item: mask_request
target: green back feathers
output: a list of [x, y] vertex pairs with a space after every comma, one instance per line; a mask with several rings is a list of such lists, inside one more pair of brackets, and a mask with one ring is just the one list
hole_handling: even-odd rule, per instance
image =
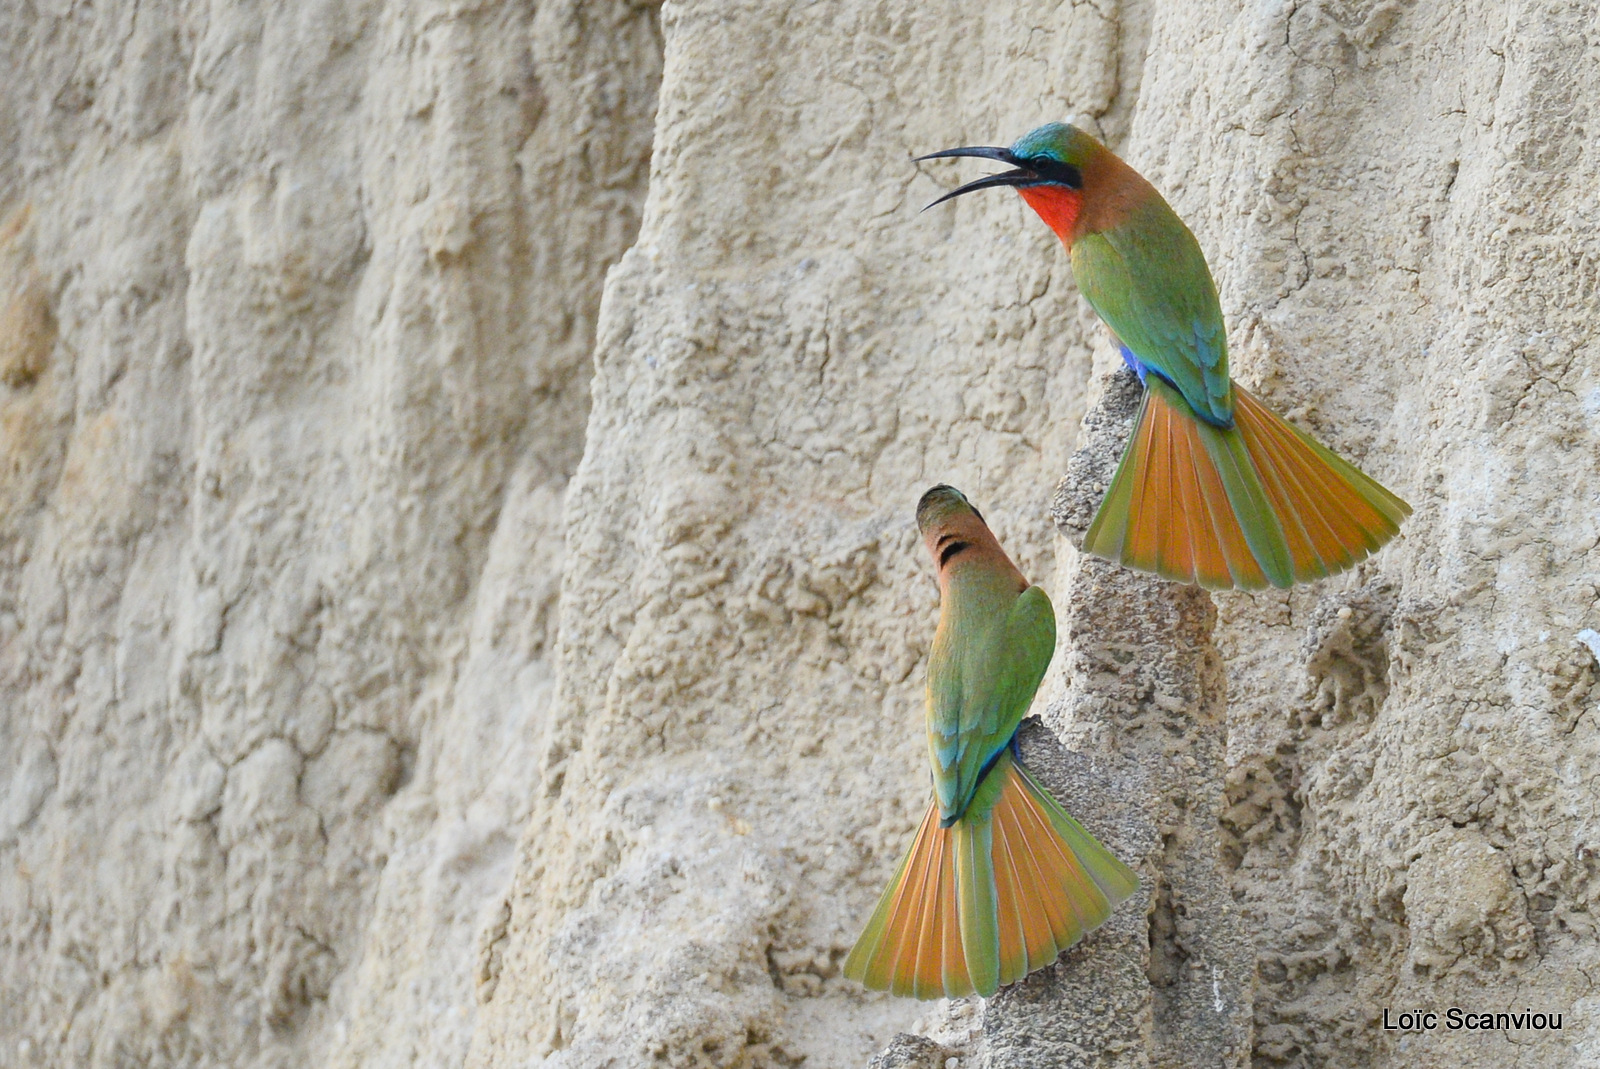
[[926, 717], [935, 788], [943, 820], [951, 821], [969, 810], [983, 769], [1009, 742], [1027, 711], [1052, 657], [1055, 643], [1055, 619], [1049, 599], [1038, 586], [1018, 594], [998, 587], [980, 570], [967, 581], [951, 583], [929, 664]]
[[1233, 407], [1225, 331], [1217, 290], [1196, 239], [1163, 199], [1156, 195], [1114, 227], [1080, 237], [1071, 249], [1071, 262], [1080, 290], [1098, 314], [1140, 362], [1174, 385], [1197, 414], [1217, 426], [1231, 425]]

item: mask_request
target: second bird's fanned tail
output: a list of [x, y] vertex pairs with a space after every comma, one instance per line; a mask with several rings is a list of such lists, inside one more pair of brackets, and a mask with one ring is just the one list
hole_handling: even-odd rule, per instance
[[1069, 816], [1006, 751], [1001, 755], [963, 818], [943, 829], [937, 803], [931, 806], [909, 850], [843, 967], [843, 974], [869, 988], [922, 999], [949, 998], [975, 993], [986, 996], [1046, 965], [1109, 917], [1112, 908], [1137, 888], [1136, 876]]
[[1085, 551], [1175, 580], [1214, 589], [1279, 587], [1344, 572], [1389, 541], [1412, 510], [1403, 500], [1274, 413], [1235, 383], [1234, 428], [1221, 429], [1196, 418], [1180, 393], [1151, 374], [1136, 427], [1084, 542]]

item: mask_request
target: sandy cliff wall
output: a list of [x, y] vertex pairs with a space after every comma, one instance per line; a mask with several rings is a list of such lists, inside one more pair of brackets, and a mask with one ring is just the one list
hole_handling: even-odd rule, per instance
[[660, 53], [656, 13], [619, 4], [480, 5], [336, 2], [286, 5], [7, 5], [0, 19], [6, 70], [0, 185], [6, 329], [0, 391], [1, 626], [0, 1065], [459, 1065], [471, 1032], [479, 933], [498, 913], [541, 739], [561, 563], [560, 499], [582, 449], [594, 314], [604, 269], [632, 242], [644, 190]]
[[[0, 203], [0, 1065], [860, 1065], [901, 1029], [930, 1031], [971, 1064], [1177, 1065], [1196, 1041], [1223, 1064], [1260, 1066], [1583, 1064], [1596, 1059], [1596, 654], [1578, 636], [1599, 627], [1600, 397], [1596, 14], [1592, 4], [1393, 2], [1006, 5], [690, 3], [373, 3], [9, 7], [1, 12]], [[1191, 222], [1217, 273], [1240, 379], [1404, 494], [1418, 509], [1397, 543], [1355, 574], [1289, 594], [1197, 596], [1107, 574], [1058, 533], [1049, 508], [1115, 362], [1049, 233], [1001, 192], [915, 213], [969, 167], [909, 163], [922, 150], [1008, 140], [1043, 118], [1094, 122]], [[988, 1006], [929, 1007], [862, 996], [836, 969], [925, 804], [918, 701], [937, 600], [909, 515], [922, 488], [943, 479], [967, 489], [1059, 607], [1063, 646], [1039, 709], [1079, 759], [1032, 741], [1058, 787], [1143, 870], [1147, 890], [1096, 944]], [[1561, 1034], [1396, 1036], [1375, 1026], [1383, 1006], [1565, 1011]], [[1141, 723], [1176, 741], [1132, 744]]]

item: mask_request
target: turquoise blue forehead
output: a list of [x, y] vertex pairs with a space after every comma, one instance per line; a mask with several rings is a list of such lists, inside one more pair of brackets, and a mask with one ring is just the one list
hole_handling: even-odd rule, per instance
[[1051, 123], [1039, 127], [1022, 136], [1009, 148], [1013, 155], [1024, 159], [1041, 155], [1047, 155], [1059, 160], [1064, 160], [1068, 147], [1079, 135], [1077, 129], [1065, 123]]

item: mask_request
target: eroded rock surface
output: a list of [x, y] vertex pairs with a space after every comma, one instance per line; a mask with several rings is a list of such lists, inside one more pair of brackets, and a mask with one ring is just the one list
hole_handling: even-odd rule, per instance
[[0, 54], [10, 75], [0, 103], [0, 735], [0, 1065], [459, 1065], [473, 1027], [478, 942], [504, 905], [514, 844], [527, 815], [551, 680], [564, 487], [582, 451], [594, 317], [604, 271], [632, 240], [643, 198], [661, 58], [656, 13], [622, 4], [455, 5], [340, 1], [285, 5], [7, 5], [0, 13]]
[[[277, 8], [141, 3], [0, 7], [0, 480], [0, 1065], [864, 1065], [871, 1056], [1022, 1066], [1053, 1042], [1078, 1041], [1084, 1064], [1170, 1064], [1207, 1011], [1217, 1061], [1258, 1066], [1586, 1064], [1600, 1059], [1596, 965], [1600, 426], [1597, 72], [1592, 6], [1498, 0], [947, 6], [921, 4], [316, 2]], [[1290, 593], [1194, 595], [1080, 560], [1047, 511], [1062, 474], [1078, 487], [1060, 516], [1082, 528], [1111, 454], [1074, 454], [1117, 358], [1075, 290], [1061, 249], [1015, 198], [997, 192], [916, 213], [976, 165], [909, 161], [938, 147], [1004, 142], [1042, 120], [1076, 116], [1100, 129], [1189, 220], [1216, 271], [1240, 380], [1416, 505], [1399, 541], [1351, 575]], [[919, 694], [937, 598], [909, 511], [935, 480], [969, 491], [1068, 625], [1032, 733], [1071, 803], [1142, 866], [1148, 892], [1053, 971], [990, 1002], [927, 1007], [863, 995], [836, 969], [927, 803]], [[1383, 1007], [1564, 1011], [1561, 1033], [1384, 1033]], [[1114, 972], [1101, 1029], [1063, 1030], [1060, 1000], [1086, 992], [1094, 953]]]

